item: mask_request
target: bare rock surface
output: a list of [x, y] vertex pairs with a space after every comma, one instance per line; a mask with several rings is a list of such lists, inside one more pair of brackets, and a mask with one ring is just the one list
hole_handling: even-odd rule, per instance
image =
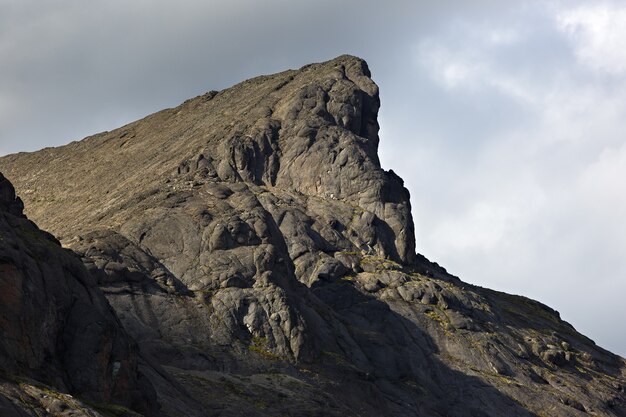
[[[379, 95], [365, 62], [355, 57], [341, 56], [331, 61], [249, 80], [221, 92], [213, 91], [110, 132], [105, 132], [62, 147], [0, 157], [0, 169], [15, 185], [26, 206], [26, 214], [80, 256], [91, 284], [105, 295], [123, 328], [138, 343], [137, 371], [155, 391], [154, 406], [167, 416], [381, 416], [626, 416], [626, 364], [624, 359], [605, 351], [561, 319], [556, 311], [531, 300], [466, 284], [415, 252], [415, 240], [408, 193], [398, 175], [382, 169], [377, 156]], [[21, 203], [14, 199], [0, 208], [21, 222]], [[156, 412], [134, 407], [140, 413]]]
[[[75, 254], [63, 248], [53, 236], [40, 230], [22, 214], [22, 201], [15, 196], [13, 187], [0, 173], [0, 335], [0, 416], [37, 415], [42, 411], [59, 415], [99, 415], [90, 404], [98, 404], [123, 410], [125, 406], [157, 415], [154, 391], [147, 379], [138, 370], [138, 350], [136, 344], [126, 333], [97, 284]], [[73, 398], [70, 393], [83, 400]]]

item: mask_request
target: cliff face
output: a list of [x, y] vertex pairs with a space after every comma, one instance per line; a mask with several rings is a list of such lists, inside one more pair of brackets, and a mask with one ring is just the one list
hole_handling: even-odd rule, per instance
[[[39, 229], [22, 214], [23, 204], [15, 195], [12, 185], [0, 173], [0, 335], [0, 365], [3, 372], [0, 381], [0, 415], [31, 415], [21, 408], [39, 411], [49, 408], [69, 412], [88, 407], [56, 390], [70, 392], [86, 400], [102, 404], [113, 403], [124, 405], [148, 412], [154, 396], [154, 391], [137, 370], [138, 361], [136, 344], [127, 335], [105, 298], [98, 288], [96, 280], [89, 274], [77, 256], [62, 248], [55, 238]], [[51, 395], [43, 396], [48, 391]]]
[[211, 92], [118, 129], [58, 148], [0, 158], [0, 170], [14, 182], [30, 216], [81, 256], [90, 276], [107, 298], [123, 326], [139, 345], [139, 371], [154, 389], [164, 415], [386, 415], [531, 416], [626, 415], [624, 360], [599, 348], [559, 318], [558, 313], [534, 301], [467, 285], [416, 253], [408, 193], [398, 175], [381, 169], [378, 159], [378, 90], [364, 61], [347, 55], [331, 61], [250, 80], [220, 92]]

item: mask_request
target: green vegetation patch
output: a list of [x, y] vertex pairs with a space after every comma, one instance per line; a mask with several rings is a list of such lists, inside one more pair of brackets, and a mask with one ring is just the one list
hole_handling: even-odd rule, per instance
[[376, 256], [366, 256], [361, 259], [361, 267], [369, 267], [375, 270], [402, 270], [402, 266], [396, 262], [391, 260]]
[[268, 359], [275, 360], [279, 360], [281, 357], [273, 352], [269, 348], [269, 342], [267, 337], [263, 337], [253, 336], [250, 345], [248, 346], [248, 350], [256, 353]]
[[108, 417], [139, 417], [139, 414], [127, 408], [117, 404], [107, 403], [98, 403], [83, 399], [82, 402], [86, 405], [97, 411], [102, 414]]

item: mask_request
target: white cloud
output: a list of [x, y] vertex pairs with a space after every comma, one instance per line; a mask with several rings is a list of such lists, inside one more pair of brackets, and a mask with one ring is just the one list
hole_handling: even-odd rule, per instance
[[[508, 18], [478, 19], [444, 24], [417, 45], [416, 75], [439, 87], [427, 99], [449, 109], [445, 119], [432, 122], [423, 117], [420, 130], [439, 140], [436, 152], [429, 152], [425, 164], [416, 152], [412, 159], [403, 148], [404, 158], [416, 165], [406, 183], [428, 181], [435, 192], [420, 202], [429, 191], [426, 183], [410, 188], [415, 197], [418, 248], [466, 280], [482, 285], [534, 297], [563, 312], [563, 317], [604, 346], [623, 354], [626, 350], [626, 338], [596, 324], [625, 313], [617, 295], [626, 292], [626, 221], [626, 147], [622, 127], [626, 116], [626, 16], [626, 6], [606, 2], [573, 8], [561, 1], [551, 8], [531, 7]], [[502, 129], [490, 130], [488, 125], [496, 118], [506, 118]], [[476, 117], [471, 133], [462, 129], [465, 118]], [[424, 168], [444, 171], [441, 175], [423, 174]], [[592, 306], [593, 300], [614, 306], [600, 309]], [[531, 26], [538, 36], [518, 29]]]
[[445, 250], [463, 251], [470, 250], [477, 250], [484, 253], [491, 251], [505, 239], [507, 235], [519, 220], [520, 214], [515, 207], [504, 206], [498, 201], [494, 202], [478, 201], [471, 205], [457, 218], [453, 218], [439, 224], [430, 236], [433, 244]]
[[499, 46], [505, 46], [512, 45], [516, 43], [521, 41], [523, 37], [519, 30], [511, 28], [500, 28], [498, 29], [491, 29], [486, 32], [486, 38], [491, 44]]
[[615, 74], [621, 74], [626, 72], [626, 50], [624, 46], [626, 42], [626, 6], [622, 3], [608, 2], [588, 4], [560, 12], [557, 16], [558, 27], [568, 35], [575, 48], [576, 55], [584, 65], [594, 70]]
[[465, 57], [455, 56], [454, 52], [442, 45], [428, 39], [421, 42], [417, 49], [417, 57], [419, 64], [426, 68], [429, 72], [434, 81], [448, 89], [463, 88], [471, 89], [473, 85], [481, 76], [484, 71], [479, 62], [469, 59]]
[[578, 180], [578, 190], [581, 203], [599, 223], [603, 223], [609, 230], [613, 229], [615, 234], [621, 237], [622, 243], [626, 243], [626, 224], [623, 220], [624, 213], [626, 213], [626, 184], [624, 180], [626, 176], [626, 144], [618, 148], [606, 148], [595, 161], [584, 169]]
[[510, 47], [524, 38], [516, 31], [511, 29], [505, 31], [493, 30], [475, 31], [471, 34], [474, 41], [469, 48], [465, 44], [457, 45], [447, 45], [446, 40], [428, 39], [423, 40], [419, 43], [416, 54], [418, 65], [425, 69], [434, 81], [449, 90], [459, 90], [467, 92], [474, 92], [486, 89], [491, 89], [522, 102], [531, 102], [535, 100], [530, 83], [523, 82], [513, 74], [499, 71], [494, 65], [493, 59], [497, 50], [503, 46]]

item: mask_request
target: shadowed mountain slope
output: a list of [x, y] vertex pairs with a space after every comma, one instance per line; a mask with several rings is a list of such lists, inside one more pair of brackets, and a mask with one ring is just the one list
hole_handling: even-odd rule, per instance
[[[93, 408], [93, 404], [124, 410], [123, 406], [132, 407], [142, 412], [157, 415], [154, 390], [138, 370], [137, 346], [126, 333], [97, 285], [97, 281], [91, 276], [75, 254], [62, 248], [56, 239], [49, 234], [40, 230], [22, 214], [23, 203], [16, 195], [12, 186], [0, 173], [0, 336], [0, 416], [34, 416], [54, 410], [55, 415], [97, 415]], [[83, 400], [66, 395], [70, 392]]]
[[561, 319], [556, 311], [531, 300], [468, 285], [415, 252], [415, 240], [408, 193], [398, 175], [382, 169], [377, 157], [379, 93], [364, 61], [348, 55], [330, 61], [249, 80], [220, 92], [211, 92], [110, 132], [105, 132], [62, 147], [0, 157], [0, 169], [14, 184], [25, 203], [27, 215], [77, 253], [115, 311], [126, 332], [139, 344], [139, 370], [154, 388], [162, 412], [169, 416], [239, 415], [472, 416], [626, 416], [626, 361], [600, 348]]

